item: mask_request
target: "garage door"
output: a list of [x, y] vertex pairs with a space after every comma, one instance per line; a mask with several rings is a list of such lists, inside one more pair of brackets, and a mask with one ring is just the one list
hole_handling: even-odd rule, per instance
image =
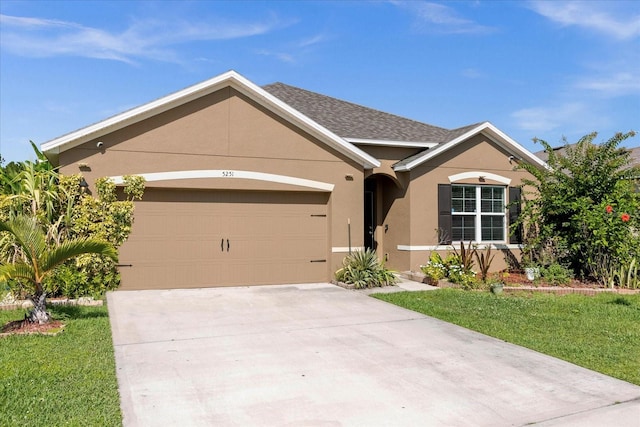
[[328, 193], [170, 190], [147, 189], [143, 201], [136, 202], [135, 221], [129, 240], [120, 248], [121, 289], [156, 289], [322, 282], [328, 279], [327, 205]]

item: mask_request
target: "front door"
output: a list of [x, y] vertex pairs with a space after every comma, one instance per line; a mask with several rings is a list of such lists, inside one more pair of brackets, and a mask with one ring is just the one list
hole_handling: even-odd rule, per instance
[[365, 179], [364, 206], [364, 241], [365, 249], [370, 249], [375, 250], [377, 246], [375, 239], [376, 218], [375, 217], [375, 199], [376, 183], [375, 179]]

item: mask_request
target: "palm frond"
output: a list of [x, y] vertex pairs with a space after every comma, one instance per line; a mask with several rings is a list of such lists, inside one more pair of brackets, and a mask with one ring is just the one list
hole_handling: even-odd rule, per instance
[[16, 274], [23, 278], [27, 278], [38, 285], [46, 275], [50, 273], [56, 266], [71, 258], [87, 253], [93, 253], [105, 256], [117, 262], [117, 251], [110, 243], [95, 239], [75, 239], [66, 241], [57, 246], [49, 247], [46, 243], [45, 233], [34, 218], [19, 216], [14, 219], [6, 222], [0, 221], [0, 231], [6, 231], [14, 236], [16, 244], [21, 247], [25, 255], [25, 262], [19, 262], [5, 266], [5, 274]]
[[43, 271], [50, 271], [56, 266], [71, 258], [84, 254], [91, 253], [97, 254], [108, 257], [117, 262], [117, 250], [109, 243], [103, 240], [91, 239], [74, 239], [62, 242], [59, 246], [53, 248], [43, 253], [39, 260], [40, 268]]
[[7, 231], [15, 237], [16, 242], [22, 249], [26, 257], [34, 262], [46, 248], [46, 241], [44, 233], [37, 222], [35, 218], [20, 215], [13, 219], [5, 222], [0, 221], [0, 231]]
[[4, 282], [10, 279], [21, 279], [33, 282], [33, 278], [35, 277], [35, 273], [34, 269], [30, 265], [23, 263], [16, 263], [12, 264], [4, 264], [0, 265], [0, 282]]

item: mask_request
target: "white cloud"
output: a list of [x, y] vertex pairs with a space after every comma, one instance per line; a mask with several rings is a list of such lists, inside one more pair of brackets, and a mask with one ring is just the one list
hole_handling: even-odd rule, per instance
[[299, 47], [306, 47], [318, 44], [327, 40], [327, 36], [324, 34], [317, 34], [317, 35], [301, 40], [298, 44]]
[[257, 54], [276, 58], [282, 62], [291, 64], [298, 63], [301, 57], [302, 57], [313, 49], [317, 45], [328, 40], [330, 38], [325, 34], [319, 34], [296, 41], [291, 42], [286, 44], [284, 47], [276, 49], [264, 49], [254, 50]]
[[512, 112], [511, 117], [516, 121], [516, 126], [522, 130], [539, 134], [560, 129], [565, 133], [577, 130], [591, 129], [603, 127], [609, 123], [609, 119], [604, 116], [599, 115], [586, 104], [578, 102], [574, 102], [555, 106], [535, 107], [527, 108]]
[[262, 22], [191, 22], [176, 20], [165, 21], [141, 20], [133, 22], [128, 28], [121, 32], [112, 32], [102, 29], [85, 26], [78, 23], [36, 18], [0, 15], [0, 45], [5, 49], [19, 55], [37, 57], [72, 56], [107, 59], [133, 63], [136, 59], [143, 58], [165, 61], [177, 61], [177, 53], [171, 49], [172, 46], [191, 41], [222, 40], [253, 36], [267, 33], [282, 25], [273, 16]]
[[417, 1], [392, 1], [391, 3], [397, 6], [410, 11], [416, 16], [420, 29], [432, 32], [452, 34], [479, 34], [493, 32], [495, 28], [479, 24], [471, 20], [461, 16], [456, 10], [449, 6], [437, 3]]
[[636, 70], [635, 74], [632, 72], [615, 72], [608, 76], [583, 78], [576, 83], [576, 88], [591, 90], [608, 97], [612, 97], [635, 94], [640, 94], [640, 70]]
[[621, 40], [630, 39], [640, 36], [640, 6], [635, 2], [616, 2], [608, 1], [604, 2], [592, 1], [559, 1], [537, 0], [530, 3], [531, 9], [551, 20], [565, 26], [576, 26], [599, 32]]
[[255, 50], [255, 53], [265, 56], [274, 57], [283, 62], [288, 63], [293, 63], [297, 62], [293, 55], [285, 52], [279, 52], [266, 49]]

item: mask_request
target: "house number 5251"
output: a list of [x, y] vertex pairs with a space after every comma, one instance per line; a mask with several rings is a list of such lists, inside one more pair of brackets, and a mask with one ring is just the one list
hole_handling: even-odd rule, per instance
[[234, 175], [234, 171], [222, 171], [222, 177], [233, 177]]

